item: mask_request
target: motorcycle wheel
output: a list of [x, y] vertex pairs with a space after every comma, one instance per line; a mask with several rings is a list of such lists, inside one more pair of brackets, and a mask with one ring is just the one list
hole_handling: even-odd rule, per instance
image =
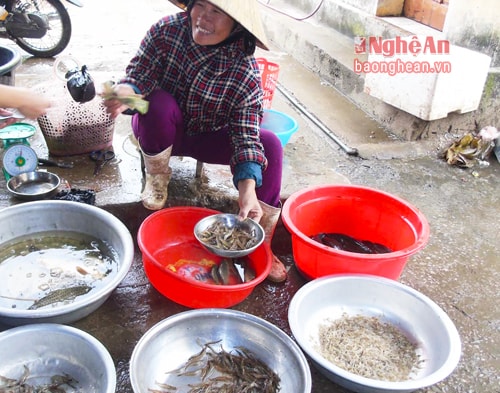
[[23, 9], [25, 13], [34, 14], [39, 16], [45, 19], [48, 25], [47, 33], [41, 38], [14, 38], [17, 44], [23, 49], [36, 57], [49, 58], [61, 53], [68, 45], [71, 37], [72, 29], [70, 17], [68, 12], [63, 4], [58, 0], [35, 0], [37, 1], [16, 0], [14, 6], [14, 10]]

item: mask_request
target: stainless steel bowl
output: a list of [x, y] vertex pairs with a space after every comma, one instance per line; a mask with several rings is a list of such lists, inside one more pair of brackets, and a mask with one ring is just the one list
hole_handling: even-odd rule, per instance
[[[256, 222], [250, 219], [245, 219], [243, 220], [234, 214], [224, 214], [216, 214], [202, 219], [195, 225], [194, 234], [197, 240], [209, 251], [217, 255], [228, 258], [239, 258], [248, 255], [261, 245], [264, 240], [265, 236], [263, 228]], [[211, 226], [218, 223], [220, 223], [231, 229], [240, 229], [253, 234], [255, 238], [255, 244], [251, 247], [241, 250], [228, 250], [216, 247], [202, 240], [201, 234]]]
[[[330, 380], [354, 392], [371, 393], [382, 393], [411, 392], [437, 383], [451, 374], [457, 365], [461, 354], [461, 340], [453, 323], [444, 311], [426, 296], [413, 289], [398, 282], [386, 278], [366, 275], [335, 275], [314, 280], [303, 286], [294, 296], [290, 304], [288, 318], [293, 335], [301, 347], [311, 359], [315, 367]], [[375, 316], [400, 328], [417, 344], [417, 349], [424, 361], [420, 366], [416, 376], [410, 380], [399, 382], [389, 382], [365, 378], [338, 367], [321, 356], [317, 350], [319, 325], [330, 319], [340, 318], [344, 313], [351, 315]]]
[[56, 194], [61, 182], [59, 177], [54, 173], [39, 171], [34, 171], [30, 172], [26, 172], [10, 178], [7, 183], [7, 190], [17, 198], [25, 200], [35, 200], [47, 198]]
[[306, 393], [311, 391], [311, 374], [306, 358], [297, 345], [282, 331], [270, 323], [260, 318], [240, 311], [221, 309], [204, 309], [183, 312], [163, 320], [151, 328], [139, 341], [133, 351], [130, 362], [130, 378], [134, 393], [146, 393], [151, 389], [158, 389], [157, 381], [175, 385], [175, 375], [166, 372], [179, 368], [192, 356], [200, 352], [202, 344], [220, 340], [224, 350], [230, 351], [240, 346], [245, 347], [277, 373], [281, 380], [281, 392]]
[[[26, 383], [32, 386], [48, 385], [51, 381], [50, 376], [61, 376], [66, 374], [76, 380], [73, 384], [75, 391], [103, 393], [114, 393], [116, 385], [116, 371], [113, 360], [105, 347], [94, 337], [87, 333], [73, 327], [56, 324], [34, 324], [9, 329], [0, 334], [0, 376], [18, 380], [27, 372]], [[67, 386], [60, 386], [68, 388], [68, 392], [74, 390]]]
[[[64, 304], [32, 310], [8, 307], [7, 305], [0, 306], [0, 323], [11, 325], [48, 322], [57, 323], [70, 323], [87, 316], [103, 304], [126, 275], [132, 263], [134, 255], [134, 245], [132, 237], [125, 225], [117, 218], [101, 208], [78, 202], [49, 200], [28, 202], [8, 207], [0, 211], [0, 248], [27, 236], [56, 231], [69, 231], [89, 235], [99, 239], [110, 245], [116, 253], [116, 271], [106, 283], [83, 296], [79, 296], [69, 304]], [[0, 277], [0, 282], [7, 282], [9, 277]]]

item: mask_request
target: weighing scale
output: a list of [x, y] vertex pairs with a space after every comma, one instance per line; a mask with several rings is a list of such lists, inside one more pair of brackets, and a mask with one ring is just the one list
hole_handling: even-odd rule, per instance
[[0, 130], [0, 138], [3, 142], [3, 147], [5, 151], [2, 160], [4, 177], [8, 180], [13, 176], [28, 172], [35, 171], [38, 165], [38, 158], [36, 152], [29, 146], [28, 138], [34, 135], [36, 128], [32, 125], [25, 123], [15, 123]]

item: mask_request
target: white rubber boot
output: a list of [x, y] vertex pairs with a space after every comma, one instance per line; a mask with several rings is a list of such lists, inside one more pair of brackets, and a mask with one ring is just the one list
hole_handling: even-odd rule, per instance
[[[271, 242], [281, 213], [281, 208], [273, 207], [259, 200], [259, 202], [263, 211], [263, 216], [260, 221], [260, 225], [263, 227], [265, 234], [265, 242], [271, 246]], [[273, 259], [272, 263], [271, 270], [267, 278], [274, 282], [282, 282], [286, 280], [287, 276], [287, 272], [285, 267], [283, 263], [273, 254]]]
[[159, 210], [164, 207], [168, 196], [168, 186], [171, 176], [171, 169], [169, 166], [169, 162], [172, 150], [172, 145], [170, 147], [156, 155], [148, 155], [142, 152], [145, 170], [145, 186], [141, 195], [141, 199], [144, 207], [150, 210]]

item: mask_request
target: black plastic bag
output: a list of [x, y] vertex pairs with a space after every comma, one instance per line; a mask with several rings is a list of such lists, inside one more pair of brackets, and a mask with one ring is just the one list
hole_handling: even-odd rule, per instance
[[91, 205], [95, 205], [96, 197], [96, 192], [93, 190], [85, 190], [73, 188], [69, 189], [65, 189], [58, 192], [52, 199], [59, 200], [63, 200], [68, 201], [79, 202]]
[[95, 97], [96, 93], [95, 85], [93, 80], [87, 70], [87, 68], [84, 64], [81, 69], [82, 70], [75, 69], [68, 71], [65, 75], [67, 82], [67, 88], [75, 102], [84, 103], [90, 101]]

